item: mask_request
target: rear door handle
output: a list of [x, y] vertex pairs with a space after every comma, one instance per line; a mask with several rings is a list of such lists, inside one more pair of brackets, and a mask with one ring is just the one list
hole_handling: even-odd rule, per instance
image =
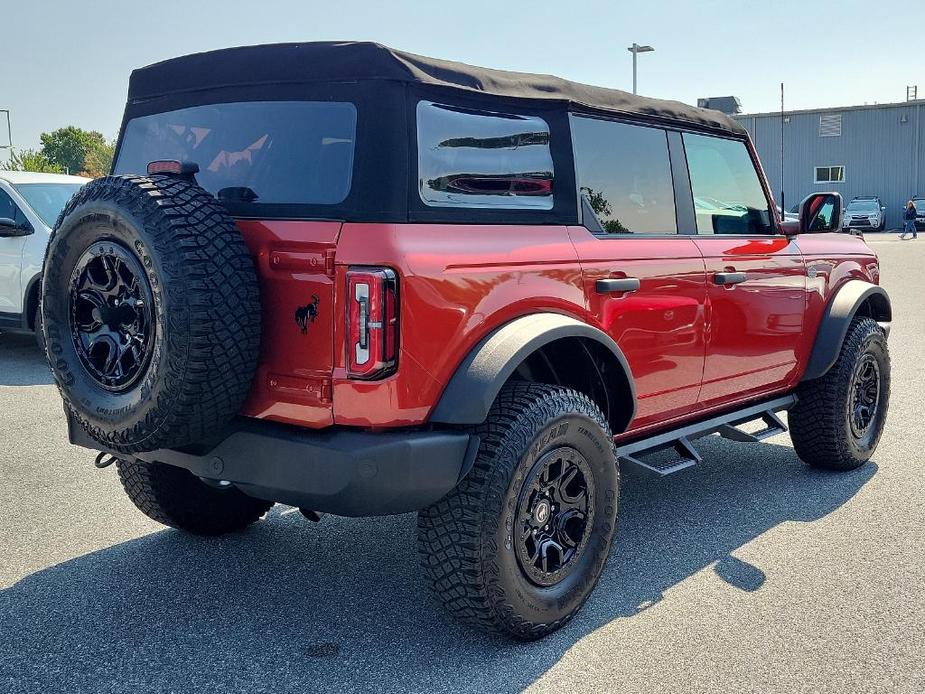
[[595, 286], [596, 292], [601, 294], [608, 293], [626, 293], [638, 291], [640, 287], [640, 280], [637, 278], [614, 278], [610, 279], [601, 279], [596, 281]]
[[718, 285], [729, 286], [741, 283], [747, 281], [747, 275], [743, 272], [722, 272], [714, 274], [714, 283]]

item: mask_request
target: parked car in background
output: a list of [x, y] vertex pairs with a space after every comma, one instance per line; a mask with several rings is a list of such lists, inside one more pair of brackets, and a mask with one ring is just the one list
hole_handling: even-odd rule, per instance
[[918, 229], [922, 229], [925, 228], [925, 196], [917, 195], [912, 198], [912, 199], [917, 211], [915, 224]]
[[26, 172], [0, 171], [0, 329], [35, 331], [41, 345], [40, 331], [38, 330], [39, 284], [43, 260], [50, 233], [60, 212], [71, 196], [90, 179], [74, 176]]
[[846, 207], [843, 222], [843, 230], [874, 231], [884, 231], [886, 224], [885, 207], [878, 196], [855, 196]]

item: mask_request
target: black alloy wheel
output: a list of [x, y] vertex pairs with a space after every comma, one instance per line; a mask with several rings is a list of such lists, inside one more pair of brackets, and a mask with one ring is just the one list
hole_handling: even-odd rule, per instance
[[881, 381], [879, 364], [872, 354], [866, 352], [857, 363], [852, 376], [851, 395], [849, 402], [849, 423], [853, 434], [856, 439], [861, 439], [867, 435], [876, 418], [880, 400]]
[[579, 451], [570, 447], [561, 447], [547, 453], [536, 463], [525, 481], [518, 506], [517, 518], [519, 535], [517, 548], [519, 565], [529, 580], [539, 586], [549, 586], [563, 580], [574, 568], [591, 535], [586, 531], [593, 524], [594, 508], [594, 489], [593, 478], [589, 465]]
[[150, 284], [140, 262], [134, 254], [118, 242], [106, 240], [93, 243], [80, 257], [71, 274], [70, 291], [70, 331], [75, 350], [82, 365], [93, 379], [106, 390], [120, 392], [127, 390], [143, 375], [150, 360], [156, 327], [152, 312], [154, 302]]

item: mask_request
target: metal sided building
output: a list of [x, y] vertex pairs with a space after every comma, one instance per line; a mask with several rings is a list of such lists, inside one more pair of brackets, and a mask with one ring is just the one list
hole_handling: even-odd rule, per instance
[[832, 190], [841, 193], [846, 202], [855, 196], [878, 195], [886, 209], [887, 229], [901, 228], [901, 208], [914, 194], [925, 195], [925, 99], [898, 103], [738, 115], [732, 116], [748, 130], [756, 147], [776, 200], [780, 205], [781, 185], [781, 137], [783, 132], [784, 204], [788, 210], [813, 191]]

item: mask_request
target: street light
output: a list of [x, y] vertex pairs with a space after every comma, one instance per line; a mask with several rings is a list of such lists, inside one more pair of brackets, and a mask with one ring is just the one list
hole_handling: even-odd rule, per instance
[[633, 94], [637, 94], [637, 57], [638, 53], [652, 52], [656, 49], [648, 45], [641, 46], [634, 42], [627, 50], [633, 54]]

